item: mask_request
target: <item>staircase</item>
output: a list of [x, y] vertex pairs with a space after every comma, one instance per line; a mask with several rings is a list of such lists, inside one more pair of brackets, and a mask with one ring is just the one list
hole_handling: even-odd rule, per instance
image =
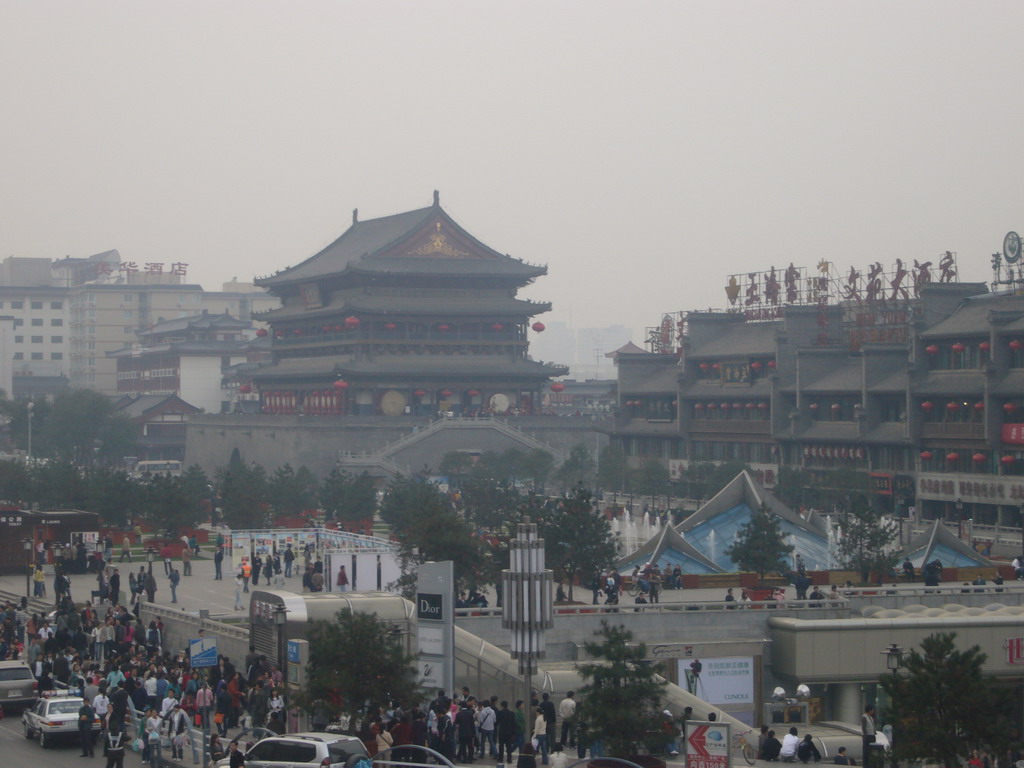
[[394, 458], [400, 452], [445, 430], [468, 430], [481, 429], [497, 431], [517, 443], [531, 450], [542, 450], [552, 455], [557, 465], [565, 461], [565, 453], [501, 419], [486, 416], [484, 417], [458, 417], [438, 419], [391, 442], [374, 452], [355, 452], [343, 451], [339, 452], [339, 463], [350, 469], [359, 470], [379, 469], [389, 476], [400, 474], [411, 474], [415, 469], [397, 464]]

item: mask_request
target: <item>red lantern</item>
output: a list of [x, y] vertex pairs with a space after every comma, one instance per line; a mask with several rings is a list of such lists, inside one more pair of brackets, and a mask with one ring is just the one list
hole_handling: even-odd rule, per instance
[[344, 390], [348, 388], [349, 384], [347, 381], [338, 379], [340, 380], [335, 381], [332, 386], [337, 390]]
[[539, 333], [545, 331], [545, 326], [542, 322], [538, 321], [531, 326], [534, 331]]
[[720, 408], [723, 410], [727, 410], [731, 408], [731, 404], [727, 402], [723, 402], [722, 404], [721, 402]]
[[448, 389], [445, 389], [440, 392], [440, 395], [444, 398], [448, 398], [452, 396], [452, 391]]
[[1009, 342], [1009, 346], [1011, 350], [1016, 351], [1020, 350], [1024, 345], [1020, 340], [1015, 339]]
[[479, 395], [480, 393], [479, 391], [474, 389], [469, 389], [466, 394], [471, 397], [475, 397]]
[[448, 324], [441, 324], [438, 326], [438, 330], [445, 332], [449, 331], [452, 327]]
[[1006, 413], [1013, 413], [1016, 409], [1016, 404], [1007, 402], [1003, 406], [1003, 408]]
[[709, 370], [710, 366], [708, 363], [701, 363], [700, 362], [699, 367], [701, 371], [705, 371]]
[[988, 352], [991, 347], [990, 342], [984, 341], [979, 344], [979, 350], [983, 352]]
[[756, 362], [751, 363], [751, 369], [755, 371], [759, 371], [762, 369], [762, 365], [760, 362], [754, 361]]
[[720, 370], [720, 364], [718, 363], [714, 363], [712, 366], [713, 370]]
[[293, 330], [293, 334], [297, 336], [302, 334], [303, 333], [302, 329], [298, 328], [297, 328]]
[[980, 463], [985, 462], [986, 458], [985, 454], [979, 452], [972, 455], [972, 461], [975, 463]]
[[982, 401], [978, 401], [973, 406], [976, 411], [983, 411], [984, 409], [984, 404]]
[[331, 332], [331, 328], [333, 328], [329, 325], [326, 325], [321, 328], [322, 332], [327, 333]]
[[354, 316], [350, 316], [345, 318], [344, 322], [347, 327], [351, 328], [355, 328], [359, 326], [361, 321], [358, 317]]
[[1011, 455], [1005, 455], [1000, 458], [1000, 462], [1005, 466], [1011, 466], [1015, 461], [1015, 457]]
[[707, 406], [708, 411], [709, 410], [716, 410], [717, 408], [717, 404], [713, 403], [709, 403]]
[[761, 402], [757, 405], [758, 409], [763, 411], [768, 410], [769, 406], [770, 405], [766, 402]]
[[285, 334], [284, 330], [279, 330], [275, 332], [275, 336], [278, 338], [283, 338]]
[[934, 409], [934, 403], [930, 401], [925, 401], [920, 404], [923, 411], [929, 412]]
[[384, 324], [384, 328], [387, 330], [391, 331], [396, 329], [398, 325], [392, 322], [389, 322]]
[[768, 368], [773, 369], [777, 368], [777, 364], [775, 360], [769, 360], [767, 364]]
[[700, 403], [696, 403], [694, 407], [696, 411], [703, 411], [705, 408], [704, 404]]
[[565, 385], [561, 382], [555, 382], [550, 385], [551, 392], [561, 392], [565, 389]]
[[413, 393], [417, 398], [422, 397], [426, 394], [426, 391], [422, 389], [416, 389]]
[[811, 403], [809, 407], [811, 411], [817, 411], [819, 408], [819, 404], [817, 403]]
[[495, 323], [491, 325], [491, 329], [496, 332], [501, 331], [504, 329], [504, 325], [500, 323]]
[[931, 355], [935, 355], [939, 353], [940, 349], [938, 346], [933, 344], [926, 347], [927, 354]]
[[841, 406], [840, 405], [836, 403], [831, 405], [831, 410], [836, 411], [840, 410]]
[[965, 350], [965, 346], [961, 343], [958, 342], [953, 344], [951, 348], [953, 352], [961, 353]]
[[751, 402], [747, 402], [749, 403], [746, 403], [745, 408], [748, 410], [752, 410], [756, 408], [756, 407], [755, 403]]
[[934, 454], [930, 451], [925, 450], [920, 453], [920, 458], [925, 461], [929, 461], [934, 458]]
[[247, 394], [252, 392], [252, 387], [248, 384], [244, 384], [239, 387], [239, 392], [243, 394]]
[[960, 406], [956, 401], [951, 401], [946, 404], [946, 409], [949, 411], [956, 411]]
[[333, 328], [334, 332], [340, 332], [344, 329], [342, 325], [334, 325]]
[[951, 452], [946, 455], [946, 461], [950, 463], [954, 463], [959, 462], [960, 456], [957, 452]]
[[265, 329], [261, 328], [256, 331], [256, 336], [262, 338], [267, 336], [269, 332]]

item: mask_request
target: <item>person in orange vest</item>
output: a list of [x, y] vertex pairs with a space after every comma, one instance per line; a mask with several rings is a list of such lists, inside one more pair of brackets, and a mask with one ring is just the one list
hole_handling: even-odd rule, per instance
[[244, 587], [242, 592], [249, 593], [249, 584], [252, 573], [252, 566], [247, 557], [243, 557], [240, 569]]

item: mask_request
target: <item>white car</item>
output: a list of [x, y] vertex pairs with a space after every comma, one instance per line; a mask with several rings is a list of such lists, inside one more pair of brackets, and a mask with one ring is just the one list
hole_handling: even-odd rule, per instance
[[[31, 739], [38, 735], [40, 746], [46, 748], [52, 745], [55, 739], [71, 740], [78, 737], [79, 729], [78, 724], [79, 710], [83, 704], [83, 698], [75, 696], [57, 696], [41, 699], [33, 706], [24, 710], [22, 717], [25, 739]], [[97, 716], [92, 723], [93, 739], [99, 735], [101, 722]]]
[[[255, 768], [341, 768], [361, 758], [368, 758], [366, 749], [362, 742], [354, 736], [336, 735], [325, 733], [296, 733], [266, 738], [252, 745], [245, 754], [245, 766]], [[217, 763], [218, 768], [227, 768], [230, 758], [226, 757]]]

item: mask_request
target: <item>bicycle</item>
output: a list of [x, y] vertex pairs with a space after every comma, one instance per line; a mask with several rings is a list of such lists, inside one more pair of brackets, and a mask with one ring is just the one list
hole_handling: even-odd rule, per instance
[[743, 733], [738, 733], [734, 735], [733, 740], [732, 751], [735, 752], [739, 751], [748, 765], [754, 765], [757, 755], [757, 748], [748, 741], [746, 736], [755, 732], [751, 729]]

